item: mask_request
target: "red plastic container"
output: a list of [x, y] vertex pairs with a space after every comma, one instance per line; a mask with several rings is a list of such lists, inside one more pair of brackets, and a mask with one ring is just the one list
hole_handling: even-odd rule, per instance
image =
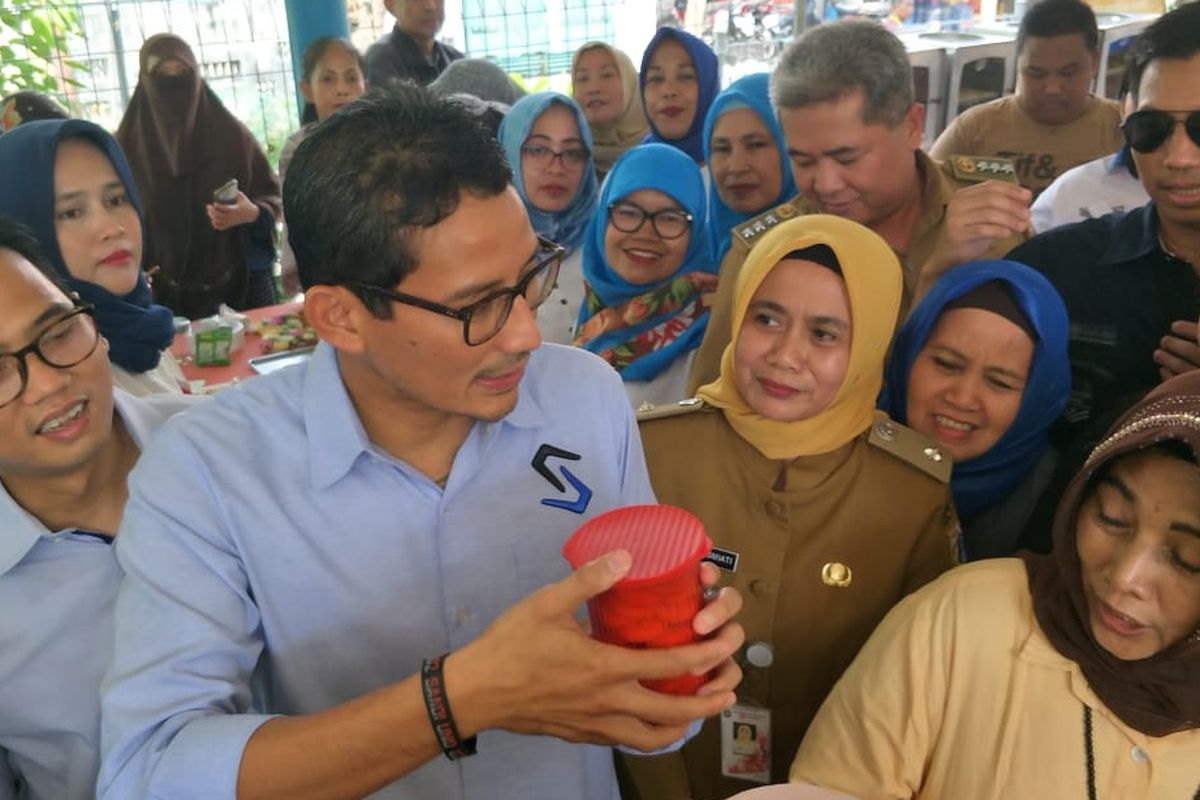
[[[564, 545], [562, 554], [575, 569], [613, 550], [624, 549], [631, 553], [633, 564], [628, 574], [609, 590], [587, 603], [594, 636], [601, 641], [632, 648], [661, 648], [691, 643], [699, 638], [692, 629], [692, 621], [704, 603], [699, 576], [700, 562], [713, 548], [700, 520], [686, 510], [666, 505], [644, 505], [619, 508], [593, 518], [580, 527]], [[668, 679], [642, 682], [649, 688], [670, 694], [691, 695], [707, 680], [707, 676], [684, 675]]]

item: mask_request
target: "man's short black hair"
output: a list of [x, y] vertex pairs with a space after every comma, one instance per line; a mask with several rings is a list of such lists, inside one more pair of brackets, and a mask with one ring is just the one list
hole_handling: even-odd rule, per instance
[[[511, 174], [499, 144], [462, 105], [411, 83], [400, 82], [372, 91], [317, 125], [297, 150], [288, 170], [282, 198], [289, 236], [302, 286], [362, 284], [391, 288], [401, 281], [417, 265], [412, 234], [441, 222], [456, 210], [463, 191], [482, 198], [500, 195], [511, 182]], [[376, 317], [390, 319], [391, 304], [367, 292], [355, 291]]]
[[67, 296], [71, 297], [73, 293], [45, 256], [36, 237], [29, 228], [9, 217], [0, 214], [0, 247], [14, 251], [31, 264]]
[[1139, 98], [1141, 81], [1146, 70], [1152, 61], [1159, 59], [1188, 60], [1200, 52], [1200, 3], [1187, 3], [1162, 16], [1142, 31], [1132, 46], [1127, 73], [1130, 91], [1135, 101]]
[[1099, 45], [1099, 33], [1095, 13], [1091, 6], [1081, 0], [1042, 0], [1030, 5], [1019, 26], [1016, 42], [1016, 52], [1021, 54], [1027, 37], [1047, 38], [1072, 34], [1080, 34], [1083, 38], [1087, 50], [1095, 52]]

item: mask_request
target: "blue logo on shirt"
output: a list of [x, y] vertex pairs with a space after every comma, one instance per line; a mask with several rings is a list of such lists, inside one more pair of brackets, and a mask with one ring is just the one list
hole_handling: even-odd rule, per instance
[[[592, 491], [564, 465], [558, 467], [563, 479], [577, 492], [575, 499], [543, 498], [540, 502], [544, 505], [581, 514], [586, 510], [592, 496]], [[541, 444], [531, 463], [534, 469], [561, 493], [567, 492], [567, 487], [546, 463], [548, 459], [555, 458], [580, 461], [581, 455], [547, 444]]]

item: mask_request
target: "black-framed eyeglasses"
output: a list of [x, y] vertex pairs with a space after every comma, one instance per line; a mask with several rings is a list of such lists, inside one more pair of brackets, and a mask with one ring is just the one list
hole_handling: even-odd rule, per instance
[[35, 353], [43, 363], [52, 368], [63, 369], [75, 366], [88, 358], [95, 351], [99, 338], [99, 333], [94, 321], [94, 309], [91, 305], [75, 300], [73, 309], [53, 322], [37, 336], [32, 343], [14, 352], [0, 354], [0, 409], [22, 396], [28, 381], [27, 357]]
[[1126, 141], [1133, 150], [1143, 153], [1153, 152], [1162, 146], [1170, 137], [1178, 124], [1182, 124], [1188, 136], [1196, 146], [1200, 148], [1200, 110], [1186, 111], [1171, 111], [1152, 109], [1133, 112], [1121, 125]]
[[590, 154], [587, 149], [580, 147], [573, 147], [558, 151], [541, 144], [528, 144], [522, 146], [521, 151], [524, 157], [529, 158], [537, 167], [542, 168], [548, 167], [556, 157], [565, 168], [578, 169], [587, 164]]
[[420, 308], [458, 320], [462, 323], [464, 342], [470, 346], [482, 345], [499, 333], [507, 321], [516, 297], [523, 297], [531, 310], [535, 310], [549, 297], [555, 285], [565, 248], [538, 236], [538, 248], [532, 258], [533, 266], [528, 269], [513, 287], [498, 290], [471, 304], [457, 309], [387, 288], [358, 283], [348, 284], [353, 288], [383, 297], [391, 301]]
[[676, 208], [666, 208], [652, 213], [629, 201], [619, 200], [611, 203], [608, 207], [608, 216], [611, 223], [617, 230], [626, 233], [634, 233], [641, 229], [646, 220], [650, 221], [654, 231], [663, 239], [676, 239], [689, 231], [693, 218], [690, 213]]

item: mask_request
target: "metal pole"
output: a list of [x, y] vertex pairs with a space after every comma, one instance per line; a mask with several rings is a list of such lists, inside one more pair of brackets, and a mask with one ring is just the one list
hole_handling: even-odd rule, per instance
[[793, 38], [799, 37], [805, 30], [807, 26], [808, 16], [808, 0], [795, 0], [793, 5], [794, 11]]
[[[301, 77], [303, 52], [311, 41], [324, 36], [334, 36], [349, 37], [349, 23], [345, 0], [284, 0], [286, 11], [293, 69], [293, 73], [298, 81]], [[304, 102], [297, 86], [293, 88], [297, 97], [297, 108], [304, 108]]]
[[125, 56], [119, 11], [114, 0], [107, 0], [106, 9], [111, 31], [116, 64], [118, 81], [122, 107], [127, 107], [130, 97], [130, 92], [125, 60]]

